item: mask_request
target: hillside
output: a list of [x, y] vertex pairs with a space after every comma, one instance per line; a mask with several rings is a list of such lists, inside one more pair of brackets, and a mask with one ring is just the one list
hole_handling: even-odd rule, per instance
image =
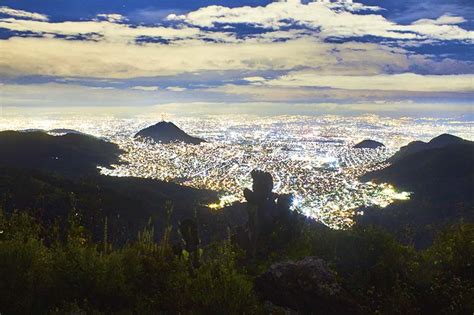
[[429, 244], [441, 226], [457, 222], [462, 219], [466, 221], [474, 221], [474, 143], [469, 141], [454, 139], [456, 143], [445, 142], [446, 137], [438, 137], [426, 144], [422, 144], [422, 150], [419, 143], [409, 145], [407, 149], [401, 150], [402, 154], [397, 154], [391, 165], [384, 169], [364, 175], [360, 180], [391, 183], [400, 190], [413, 192], [409, 201], [397, 202], [382, 210], [374, 208], [364, 209], [364, 215], [358, 218], [359, 224], [373, 224], [384, 227], [396, 234], [405, 241], [414, 242], [419, 246], [425, 246]]
[[353, 146], [353, 148], [362, 148], [375, 149], [381, 147], [385, 147], [385, 145], [384, 144], [374, 140], [367, 139], [360, 142]]
[[156, 142], [166, 143], [179, 142], [183, 142], [189, 144], [199, 144], [206, 141], [199, 138], [193, 137], [189, 135], [171, 122], [161, 121], [161, 122], [143, 129], [138, 132], [135, 136], [135, 138], [145, 138], [150, 139]]
[[[16, 211], [27, 212], [50, 225], [56, 220], [65, 223], [69, 214], [74, 209], [81, 213], [86, 227], [92, 231], [95, 239], [102, 237], [104, 225], [104, 218], [108, 217], [109, 235], [109, 240], [114, 243], [120, 244], [126, 241], [136, 239], [138, 232], [144, 228], [150, 222], [155, 228], [155, 240], [161, 237], [169, 217], [169, 223], [175, 225], [180, 221], [197, 216], [200, 228], [205, 244], [215, 237], [220, 238], [225, 237], [227, 226], [243, 224], [242, 218], [243, 208], [235, 207], [230, 211], [221, 211], [217, 212], [206, 207], [210, 203], [216, 202], [217, 196], [215, 192], [195, 189], [170, 183], [149, 179], [126, 177], [93, 176], [79, 180], [48, 174], [43, 172], [0, 167], [0, 208], [9, 213]], [[173, 211], [167, 214], [167, 202], [172, 203]], [[173, 239], [179, 236], [173, 230]]]
[[112, 164], [119, 163], [119, 156], [121, 152], [117, 145], [88, 135], [73, 133], [69, 133], [58, 136], [53, 136], [41, 131], [26, 132], [10, 131], [0, 132], [0, 146], [2, 150], [0, 157], [0, 166], [15, 167], [30, 169], [39, 169], [70, 176], [97, 174], [97, 165], [108, 167]]
[[208, 241], [215, 236], [225, 237], [227, 225], [242, 224], [239, 206], [232, 213], [211, 211], [206, 205], [217, 201], [217, 194], [212, 191], [195, 189], [157, 180], [127, 177], [113, 177], [98, 175], [97, 165], [108, 166], [119, 161], [120, 150], [117, 145], [87, 135], [67, 133], [61, 136], [52, 136], [40, 131], [28, 132], [5, 131], [0, 133], [0, 146], [2, 150], [0, 157], [0, 208], [9, 213], [16, 211], [25, 211], [50, 224], [57, 219], [64, 223], [72, 209], [79, 209], [83, 214], [86, 226], [96, 236], [102, 234], [104, 218], [108, 218], [111, 240], [121, 243], [137, 237], [139, 231], [151, 220], [156, 232], [155, 237], [159, 239], [168, 221], [167, 202], [173, 203], [173, 210], [169, 218], [171, 224], [175, 225], [182, 220], [198, 216], [204, 239]]
[[459, 137], [448, 134], [441, 134], [428, 142], [418, 141], [414, 141], [405, 146], [400, 148], [400, 150], [389, 159], [390, 162], [394, 162], [415, 153], [420, 152], [431, 149], [442, 148], [448, 145], [469, 143], [470, 142]]

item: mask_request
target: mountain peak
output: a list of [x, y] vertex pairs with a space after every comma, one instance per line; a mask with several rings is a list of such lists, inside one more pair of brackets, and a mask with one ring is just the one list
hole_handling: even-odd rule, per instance
[[418, 141], [414, 141], [403, 147], [393, 156], [389, 160], [393, 162], [413, 154], [418, 152], [427, 150], [432, 149], [436, 149], [443, 148], [450, 145], [459, 144], [472, 143], [472, 142], [450, 134], [445, 133], [438, 136], [432, 139], [428, 142]]
[[385, 147], [385, 145], [384, 144], [374, 140], [368, 139], [366, 139], [353, 146], [353, 148], [363, 148], [374, 149], [380, 147]]
[[199, 144], [206, 141], [202, 139], [191, 136], [182, 130], [172, 122], [165, 121], [163, 120], [153, 125], [143, 129], [138, 132], [135, 136], [135, 138], [144, 138], [151, 139], [156, 142], [166, 143], [179, 142], [183, 142], [189, 144]]
[[451, 144], [461, 143], [465, 142], [465, 140], [459, 137], [450, 134], [446, 134], [446, 133], [438, 136], [429, 141], [429, 144], [439, 146], [439, 145], [443, 146]]

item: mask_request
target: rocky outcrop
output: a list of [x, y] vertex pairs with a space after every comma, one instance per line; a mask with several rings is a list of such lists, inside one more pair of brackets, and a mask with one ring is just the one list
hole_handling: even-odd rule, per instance
[[305, 313], [330, 314], [353, 314], [358, 312], [348, 294], [341, 286], [338, 282], [335, 274], [331, 271], [323, 260], [316, 257], [307, 257], [302, 260], [295, 262], [286, 262], [273, 264], [268, 271], [256, 278], [255, 285], [257, 290], [264, 300], [268, 301], [275, 305]]
[[273, 179], [270, 173], [258, 170], [253, 170], [251, 174], [253, 181], [252, 190], [245, 188], [244, 195], [247, 201], [248, 222], [247, 231], [247, 245], [243, 247], [247, 249], [247, 253], [251, 256], [255, 256], [259, 240], [263, 236], [270, 235], [277, 222], [289, 215], [290, 211], [291, 195], [280, 195], [273, 192]]

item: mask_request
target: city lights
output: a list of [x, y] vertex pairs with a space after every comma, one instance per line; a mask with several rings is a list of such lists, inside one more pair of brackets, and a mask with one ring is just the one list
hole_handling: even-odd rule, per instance
[[[47, 120], [43, 119], [12, 119], [0, 123], [0, 129], [24, 129], [28, 126], [47, 130], [66, 127], [107, 139], [118, 144], [124, 151], [122, 158], [123, 164], [116, 165], [111, 169], [101, 168], [102, 174], [113, 176], [132, 176], [159, 179], [197, 188], [215, 190], [220, 194], [220, 201], [207, 206], [216, 211], [236, 201], [244, 201], [243, 189], [252, 185], [250, 173], [254, 168], [270, 172], [274, 179], [274, 191], [278, 193], [290, 193], [294, 195], [293, 208], [333, 228], [345, 228], [352, 225], [354, 216], [360, 207], [373, 205], [384, 208], [396, 200], [407, 200], [411, 195], [387, 184], [362, 183], [358, 179], [361, 175], [387, 166], [386, 159], [402, 146], [415, 139], [429, 139], [443, 132], [455, 133], [470, 139], [470, 125], [462, 122], [439, 121], [430, 119], [397, 119], [374, 116], [351, 117], [329, 116], [284, 116], [267, 118], [243, 116], [215, 116], [195, 118], [171, 118], [174, 122], [189, 134], [205, 139], [207, 143], [196, 145], [188, 145], [181, 143], [163, 144], [133, 139], [133, 135], [140, 129], [157, 122], [149, 118], [122, 119], [109, 117], [96, 117], [86, 120], [73, 117]], [[384, 143], [386, 147], [374, 149], [354, 149], [352, 145], [364, 139], [373, 139]], [[416, 128], [405, 128], [409, 125]]]

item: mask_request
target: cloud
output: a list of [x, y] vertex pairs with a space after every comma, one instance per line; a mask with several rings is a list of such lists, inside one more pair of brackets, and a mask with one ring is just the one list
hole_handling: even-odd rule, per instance
[[439, 25], [443, 25], [460, 24], [466, 22], [466, 19], [460, 16], [453, 16], [448, 14], [444, 14], [436, 19], [420, 19], [412, 23], [413, 25], [420, 24]]
[[255, 76], [251, 77], [246, 77], [242, 79], [246, 81], [249, 82], [262, 82], [266, 80], [265, 78], [258, 76]]
[[144, 37], [157, 37], [165, 39], [175, 40], [189, 38], [193, 38], [201, 33], [199, 29], [187, 27], [177, 28], [157, 26], [156, 27], [136, 26], [115, 23], [118, 16], [114, 15], [116, 20], [110, 18], [111, 14], [106, 16], [110, 17], [105, 21], [79, 21], [53, 22], [22, 20], [11, 18], [0, 19], [0, 28], [4, 28], [12, 31], [33, 33], [42, 35], [47, 34], [69, 36], [90, 36], [87, 38], [98, 41], [133, 43], [137, 38]]
[[159, 87], [155, 86], [135, 86], [131, 87], [132, 90], [149, 91], [156, 91], [160, 89]]
[[21, 19], [28, 19], [42, 21], [48, 21], [48, 16], [38, 13], [30, 12], [21, 10], [13, 9], [8, 7], [2, 6], [4, 7], [0, 7], [0, 14], [2, 14], [10, 16]]
[[400, 25], [388, 20], [381, 15], [375, 14], [362, 14], [357, 11], [370, 10], [374, 11], [378, 9], [347, 1], [334, 2], [328, 1], [318, 1], [303, 3], [297, 0], [273, 2], [266, 6], [254, 7], [247, 6], [232, 8], [214, 5], [202, 8], [183, 15], [171, 14], [166, 18], [170, 21], [178, 21], [187, 23], [194, 26], [203, 27], [218, 27], [219, 25], [240, 24], [250, 25], [273, 30], [297, 26], [315, 30], [313, 35], [321, 38], [336, 37], [349, 37], [374, 36], [395, 39], [427, 39], [450, 40], [465, 40], [474, 41], [474, 32], [466, 30], [452, 24], [461, 21], [459, 17], [454, 18], [446, 16], [440, 17], [436, 23], [426, 24]]
[[[32, 75], [41, 75], [71, 77], [126, 78], [172, 75], [182, 73], [205, 71], [267, 70], [271, 71], [292, 70], [296, 68], [313, 68], [325, 73], [329, 72], [333, 73], [370, 74], [379, 73], [389, 68], [393, 71], [399, 72], [408, 70], [412, 61], [404, 51], [372, 44], [355, 43], [331, 44], [308, 39], [301, 39], [283, 42], [260, 43], [256, 42], [234, 43], [213, 43], [197, 41], [188, 41], [179, 45], [165, 45], [150, 43], [135, 45], [118, 42], [71, 41], [63, 39], [47, 38], [14, 38], [0, 41], [0, 73], [9, 76]], [[423, 59], [418, 57], [413, 60]]]
[[[181, 104], [176, 109], [188, 114], [212, 112], [219, 113], [238, 111], [242, 109], [241, 113], [296, 113], [303, 114], [317, 111], [325, 108], [324, 104], [329, 104], [327, 109], [335, 113], [341, 113], [352, 104], [362, 111], [384, 111], [396, 108], [401, 111], [414, 110], [415, 107], [428, 113], [431, 107], [428, 103], [433, 103], [433, 93], [423, 92], [399, 92], [375, 91], [301, 88], [274, 86], [222, 86], [219, 91], [198, 91], [188, 90], [178, 93], [161, 89], [154, 92], [153, 96], [140, 90], [128, 89], [101, 89], [70, 84], [47, 83], [49, 84], [5, 84], [1, 86], [2, 92], [2, 104], [7, 111], [10, 107], [23, 108], [42, 108], [46, 107], [69, 108], [74, 106], [81, 107], [92, 107], [123, 106], [131, 109], [162, 104], [155, 108], [165, 111], [172, 110], [165, 104], [174, 103]], [[472, 93], [466, 95], [464, 99], [458, 99], [455, 94], [446, 94], [439, 94], [450, 101], [439, 102], [438, 111], [451, 112], [463, 108], [464, 112], [472, 112]], [[222, 96], [211, 98], [204, 98], [202, 94], [213, 94]], [[231, 93], [230, 89], [234, 89], [235, 94]], [[422, 104], [416, 105], [413, 100]], [[245, 94], [248, 99], [242, 99]], [[457, 108], [454, 103], [460, 104]], [[184, 110], [186, 107], [193, 110]]]
[[131, 103], [135, 106], [156, 104], [156, 100], [153, 100], [147, 97], [143, 97], [143, 93], [127, 89], [116, 89], [109, 87], [99, 88], [101, 87], [89, 87], [71, 84], [46, 83], [48, 84], [29, 84], [25, 85], [19, 84], [6, 84], [1, 87], [2, 95], [2, 105], [8, 107], [43, 107], [96, 106], [130, 106]]
[[[219, 6], [209, 6], [184, 14], [169, 14], [165, 23], [161, 25], [132, 24], [133, 19], [119, 14], [99, 14], [92, 20], [52, 22], [45, 17], [30, 18], [37, 13], [21, 11], [0, 19], [0, 27], [10, 31], [0, 42], [0, 75], [10, 83], [22, 77], [39, 77], [70, 78], [69, 84], [88, 84], [84, 80], [114, 79], [116, 91], [88, 88], [88, 92], [118, 93], [134, 100], [149, 94], [178, 98], [262, 100], [280, 102], [359, 99], [368, 100], [389, 98], [457, 96], [461, 98], [472, 92], [472, 75], [462, 75], [473, 71], [473, 62], [457, 60], [455, 55], [441, 54], [424, 55], [415, 53], [415, 47], [422, 44], [439, 45], [441, 52], [451, 40], [464, 45], [474, 42], [474, 32], [461, 27], [465, 21], [464, 17], [445, 14], [435, 19], [420, 19], [410, 24], [398, 24], [382, 16], [381, 8], [367, 6], [347, 0], [335, 2], [321, 0], [308, 3], [292, 0], [271, 3], [265, 6], [255, 7], [246, 6], [230, 8]], [[154, 79], [180, 75], [171, 80], [159, 81]], [[53, 92], [62, 90], [55, 86], [49, 86]], [[75, 95], [80, 93], [73, 89], [67, 93]], [[221, 73], [219, 79], [209, 73]]]
[[182, 92], [187, 90], [186, 88], [177, 86], [169, 86], [171, 87], [167, 87], [166, 90], [174, 92]]
[[463, 114], [470, 113], [470, 107], [463, 104], [457, 104], [435, 103], [430, 102], [422, 103], [414, 103], [410, 101], [394, 102], [386, 102], [382, 104], [376, 104], [372, 102], [350, 103], [345, 104], [330, 102], [310, 103], [278, 103], [261, 101], [242, 103], [229, 101], [231, 102], [190, 102], [186, 103], [174, 102], [159, 105], [154, 108], [157, 115], [162, 113], [178, 115], [209, 115], [209, 113], [218, 114], [273, 115], [322, 115], [326, 114], [347, 115], [357, 115], [371, 113], [390, 116], [400, 116], [408, 114], [420, 115], [432, 117], [436, 115], [451, 116], [455, 117]]
[[390, 75], [383, 74], [367, 76], [361, 76], [321, 75], [310, 72], [294, 72], [266, 82], [264, 83], [269, 86], [288, 87], [322, 87], [338, 89], [355, 90], [405, 91], [416, 92], [474, 92], [474, 75], [419, 75], [411, 73], [406, 73]]
[[[462, 28], [457, 25], [466, 20], [462, 17], [446, 14], [434, 20], [426, 19], [419, 20], [410, 25], [401, 25], [388, 20], [376, 12], [379, 8], [346, 1], [333, 2], [320, 0], [303, 4], [297, 0], [270, 3], [266, 6], [254, 7], [247, 6], [231, 8], [215, 5], [201, 8], [183, 15], [169, 14], [166, 19], [176, 23], [172, 26], [154, 25], [150, 26], [126, 24], [127, 18], [119, 14], [98, 14], [96, 19], [89, 21], [76, 21], [50, 22], [46, 19], [26, 20], [14, 17], [0, 19], [0, 27], [16, 32], [22, 32], [23, 36], [34, 35], [54, 35], [69, 36], [71, 40], [78, 36], [82, 40], [106, 41], [134, 43], [145, 38], [159, 38], [174, 42], [184, 40], [194, 40], [223, 42], [262, 41], [279, 41], [307, 37], [318, 38], [322, 40], [329, 38], [346, 38], [371, 36], [397, 40], [460, 40], [474, 42], [474, 32]], [[240, 35], [238, 26], [230, 29], [225, 27], [241, 24], [264, 29], [267, 31]], [[22, 15], [38, 15], [25, 11], [19, 11]], [[4, 10], [18, 11], [3, 6]]]
[[101, 20], [101, 19], [114, 23], [123, 22], [127, 21], [127, 18], [120, 14], [97, 14], [97, 18]]
[[326, 87], [308, 86], [261, 85], [245, 85], [227, 84], [227, 85], [205, 89], [205, 91], [228, 95], [227, 99], [231, 100], [238, 96], [247, 101], [290, 102], [303, 102], [318, 103], [331, 101], [341, 103], [361, 101], [372, 102], [383, 100], [396, 101], [404, 101], [409, 100], [426, 101], [436, 99], [448, 100], [451, 102], [464, 102], [468, 101], [474, 97], [474, 93], [468, 92], [411, 91], [389, 90], [371, 90], [369, 86], [365, 89], [347, 89]]
[[155, 9], [148, 8], [144, 9], [139, 9], [135, 10], [128, 14], [129, 18], [134, 21], [142, 23], [148, 23], [155, 24], [164, 20], [168, 15], [172, 14], [176, 14], [181, 11], [174, 9]]

